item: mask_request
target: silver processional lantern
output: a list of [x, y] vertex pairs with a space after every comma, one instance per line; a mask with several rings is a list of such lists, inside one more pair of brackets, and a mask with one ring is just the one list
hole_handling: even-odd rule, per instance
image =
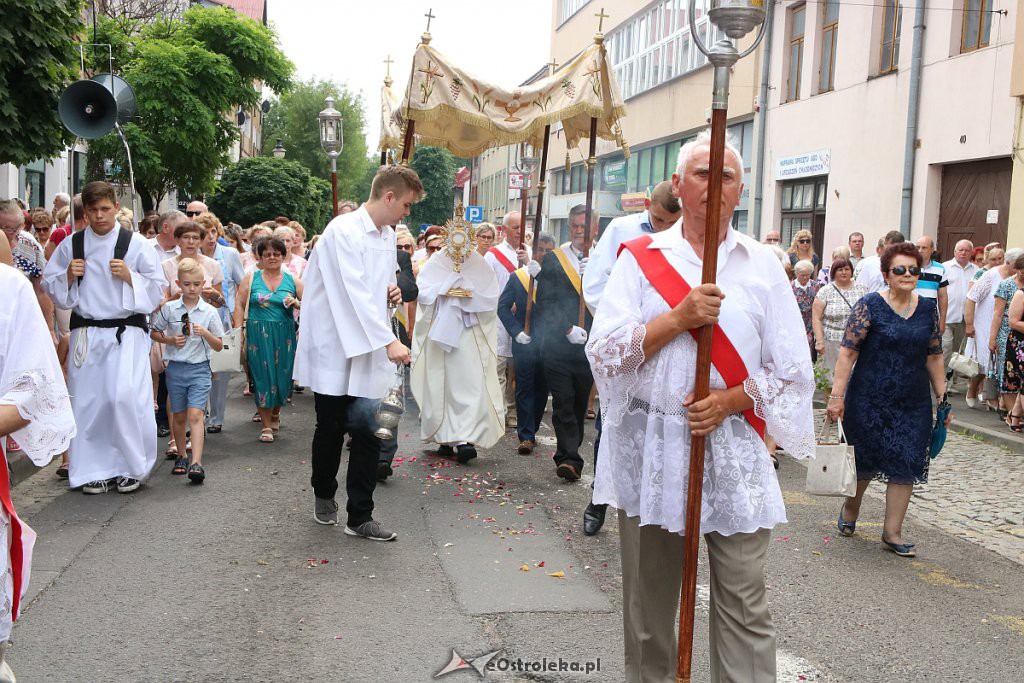
[[[737, 61], [753, 52], [761, 41], [767, 24], [764, 0], [710, 0], [709, 20], [727, 36], [708, 48], [697, 31], [696, 23], [691, 20], [689, 26], [694, 43], [709, 60], [715, 68], [712, 108], [727, 109], [729, 70]], [[756, 28], [759, 32], [752, 45], [743, 52], [739, 53], [734, 42], [743, 38]], [[695, 17], [696, 0], [689, 0], [688, 17]]]
[[343, 135], [342, 114], [334, 108], [334, 97], [328, 96], [325, 100], [325, 109], [319, 113], [318, 117], [320, 129], [320, 144], [330, 160], [331, 168], [332, 202], [332, 216], [338, 216], [337, 179], [337, 160], [344, 146]]

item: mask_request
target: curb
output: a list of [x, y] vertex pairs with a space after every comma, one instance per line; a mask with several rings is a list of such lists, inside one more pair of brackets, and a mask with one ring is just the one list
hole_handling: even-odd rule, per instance
[[37, 467], [25, 453], [21, 450], [7, 453], [7, 461], [11, 487], [16, 486], [44, 468]]
[[950, 425], [951, 430], [959, 432], [1005, 449], [1016, 455], [1024, 455], [1024, 444], [1019, 437], [1001, 433], [995, 430], [959, 421], [954, 418]]

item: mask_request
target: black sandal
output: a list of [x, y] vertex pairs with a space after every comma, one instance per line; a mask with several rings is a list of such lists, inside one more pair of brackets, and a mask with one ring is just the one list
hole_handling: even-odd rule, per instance
[[183, 475], [187, 473], [188, 467], [188, 463], [187, 459], [182, 457], [178, 457], [175, 461], [174, 465], [171, 472], [174, 475]]
[[189, 480], [194, 484], [202, 484], [205, 478], [205, 471], [201, 464], [195, 463], [189, 466], [187, 475]]
[[[1016, 415], [1010, 414], [1008, 417], [1008, 424], [1010, 432], [1019, 433], [1024, 433], [1024, 425], [1021, 424], [1024, 416], [1020, 415]], [[1016, 424], [1013, 422], [1016, 421]]]

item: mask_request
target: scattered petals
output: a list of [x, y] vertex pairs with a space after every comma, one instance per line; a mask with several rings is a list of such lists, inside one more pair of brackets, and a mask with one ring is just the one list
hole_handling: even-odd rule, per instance
[[525, 564], [519, 567], [520, 571], [528, 572], [530, 569], [528, 565]]
[[561, 570], [558, 571], [550, 573], [548, 573], [548, 576], [556, 578], [565, 578], [565, 572]]

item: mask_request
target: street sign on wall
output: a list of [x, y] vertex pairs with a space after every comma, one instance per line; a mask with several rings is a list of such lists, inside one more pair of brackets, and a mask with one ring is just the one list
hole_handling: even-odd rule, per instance
[[[507, 175], [509, 180], [508, 188], [512, 190], [521, 190], [523, 185], [523, 173], [511, 172]], [[532, 175], [527, 182], [527, 187], [528, 189], [532, 188]]]
[[471, 223], [479, 223], [483, 222], [483, 206], [465, 206], [465, 219]]

